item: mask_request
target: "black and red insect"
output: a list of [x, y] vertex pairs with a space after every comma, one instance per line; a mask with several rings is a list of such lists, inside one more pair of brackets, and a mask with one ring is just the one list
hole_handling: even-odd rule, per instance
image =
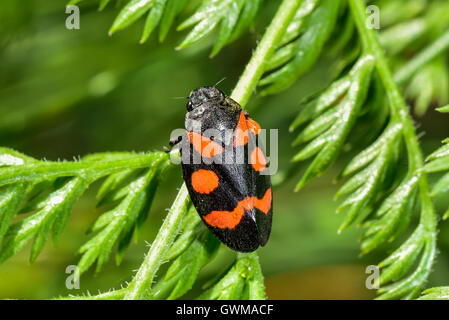
[[[187, 106], [187, 112], [185, 121], [186, 131], [183, 135], [171, 141], [172, 145], [180, 142], [182, 158], [183, 176], [193, 203], [197, 211], [206, 225], [217, 237], [221, 241], [231, 249], [242, 252], [250, 252], [267, 243], [270, 235], [272, 219], [272, 194], [270, 177], [267, 173], [267, 161], [261, 146], [259, 146], [257, 136], [261, 130], [260, 126], [244, 112], [239, 104], [214, 87], [201, 87], [190, 94]], [[213, 135], [205, 134], [212, 131]]]

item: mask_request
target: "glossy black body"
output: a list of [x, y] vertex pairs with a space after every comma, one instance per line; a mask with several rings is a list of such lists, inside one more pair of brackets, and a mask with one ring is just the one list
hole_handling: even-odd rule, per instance
[[[244, 162], [239, 164], [235, 163], [207, 163], [203, 162], [193, 165], [193, 157], [195, 153], [199, 155], [190, 142], [187, 133], [191, 131], [202, 134], [208, 129], [215, 129], [224, 134], [213, 137], [213, 141], [218, 143], [225, 148], [234, 148], [233, 140], [225, 137], [226, 130], [235, 130], [242, 112], [239, 104], [214, 87], [202, 87], [190, 93], [185, 122], [187, 132], [182, 138], [181, 143], [181, 150], [189, 150], [190, 161], [182, 164], [183, 176], [193, 203], [197, 211], [202, 218], [212, 211], [231, 211], [235, 209], [239, 202], [248, 197], [262, 198], [271, 187], [270, 176], [259, 174], [248, 162], [250, 144], [244, 146]], [[238, 225], [233, 229], [225, 228], [221, 229], [209, 225], [203, 220], [208, 227], [217, 237], [221, 241], [231, 249], [241, 252], [250, 252], [267, 243], [271, 231], [272, 213], [272, 204], [268, 214], [263, 213], [257, 209], [245, 210], [245, 214]], [[195, 191], [191, 182], [192, 173], [200, 169], [213, 170], [219, 177], [219, 186], [209, 194], [200, 194]], [[256, 135], [250, 134], [251, 141], [256, 141]], [[184, 153], [184, 163], [187, 158]]]

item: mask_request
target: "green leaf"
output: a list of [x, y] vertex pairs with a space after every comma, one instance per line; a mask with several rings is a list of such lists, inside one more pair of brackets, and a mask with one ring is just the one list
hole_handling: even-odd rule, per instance
[[[68, 182], [65, 188], [67, 188], [67, 193], [64, 195], [65, 199], [63, 205], [60, 212], [55, 216], [52, 226], [52, 237], [55, 244], [57, 243], [62, 233], [66, 226], [71, 213], [73, 207], [75, 203], [81, 196], [88, 187], [88, 183], [80, 178], [74, 178]], [[51, 205], [51, 202], [48, 204]]]
[[204, 224], [202, 224], [198, 214], [194, 206], [192, 206], [189, 211], [182, 227], [181, 228], [181, 233], [174, 242], [167, 254], [165, 259], [170, 260], [174, 259], [184, 252], [194, 240], [198, 238], [201, 233], [204, 232], [205, 228]]
[[131, 0], [120, 12], [116, 18], [112, 26], [109, 31], [109, 34], [112, 34], [117, 31], [125, 28], [130, 25], [142, 16], [155, 4], [156, 0]]
[[426, 164], [424, 168], [425, 172], [430, 173], [441, 172], [448, 171], [449, 169], [449, 162], [447, 158], [445, 157], [443, 158], [439, 158], [432, 161]]
[[163, 15], [160, 27], [159, 38], [161, 42], [166, 38], [166, 36], [172, 25], [176, 16], [181, 12], [186, 5], [188, 1], [186, 0], [168, 0], [168, 3]]
[[347, 91], [351, 84], [349, 77], [350, 76], [346, 76], [336, 81], [327, 89], [316, 99], [304, 106], [303, 110], [299, 114], [290, 127], [290, 131], [294, 130], [305, 123], [310, 121], [319, 115], [333, 106], [339, 101]]
[[[229, 8], [228, 13], [223, 19], [221, 23], [220, 29], [211, 54], [211, 57], [215, 56], [225, 45], [229, 40], [238, 21], [239, 15], [243, 5], [245, 1], [237, 1], [233, 2]], [[253, 1], [248, 1], [251, 2]]]
[[198, 10], [189, 18], [179, 25], [178, 30], [182, 30], [194, 26], [193, 30], [191, 30], [184, 40], [176, 49], [182, 49], [199, 41], [207, 36], [217, 27], [219, 27], [218, 35], [215, 42], [211, 55], [211, 57], [215, 56], [225, 45], [234, 40], [248, 27], [255, 17], [260, 6], [261, 0], [203, 0], [202, 4]]
[[102, 11], [104, 9], [111, 0], [102, 0], [100, 1], [99, 10]]
[[[66, 225], [74, 205], [90, 184], [102, 177], [110, 175], [100, 189], [100, 196], [103, 200], [110, 193], [114, 193], [129, 176], [138, 169], [151, 167], [150, 172], [159, 172], [161, 163], [165, 167], [168, 163], [168, 156], [164, 153], [141, 154], [125, 153], [107, 153], [90, 155], [79, 161], [69, 162], [60, 162], [40, 161], [30, 158], [10, 149], [0, 148], [0, 155], [0, 202], [0, 243], [1, 247], [0, 258], [1, 263], [20, 250], [34, 237], [30, 258], [31, 263], [35, 260], [43, 248], [51, 233], [55, 245]], [[15, 214], [32, 212], [31, 215], [11, 225], [10, 224]], [[142, 192], [143, 202], [148, 203], [153, 199], [155, 186], [153, 185], [150, 193]], [[120, 238], [119, 252], [122, 253], [129, 243], [124, 239]], [[135, 211], [142, 223], [147, 213]], [[103, 253], [100, 257], [104, 258], [107, 254]], [[126, 230], [126, 224], [121, 227]]]
[[297, 38], [305, 29], [306, 25], [306, 19], [313, 11], [317, 6], [321, 0], [304, 0], [297, 11], [294, 17], [290, 23], [279, 45], [279, 46], [283, 46], [289, 43], [293, 40]]
[[30, 157], [28, 157], [14, 150], [8, 148], [0, 147], [0, 167], [14, 166], [18, 166], [22, 165], [26, 163], [31, 163], [36, 162], [36, 160]]
[[64, 186], [50, 194], [41, 204], [42, 209], [31, 216], [20, 221], [10, 226], [6, 234], [6, 241], [2, 248], [0, 255], [0, 262], [4, 262], [8, 258], [19, 251], [34, 235], [36, 238], [31, 253], [30, 262], [34, 261], [42, 249], [52, 227], [54, 228], [56, 235], [60, 234], [65, 224], [54, 225], [55, 220], [58, 216], [63, 215], [72, 210], [74, 204], [89, 185], [80, 178], [74, 178], [66, 183]]
[[448, 209], [443, 215], [443, 220], [447, 220], [449, 217], [449, 207]]
[[307, 125], [298, 136], [293, 143], [293, 147], [299, 145], [314, 139], [329, 129], [338, 120], [339, 112], [335, 109], [330, 109], [322, 115]]
[[84, 179], [88, 179], [90, 183], [102, 177], [127, 169], [134, 169], [147, 167], [154, 159], [168, 156], [161, 153], [142, 154], [124, 153], [117, 154], [98, 154], [93, 157], [89, 156], [80, 161], [72, 162], [61, 162], [43, 161], [28, 163], [22, 165], [8, 166], [0, 170], [0, 186], [20, 182], [31, 182], [38, 183], [44, 181], [53, 180], [60, 177], [67, 177], [78, 176]]
[[449, 101], [449, 94], [447, 90], [449, 86], [449, 68], [444, 58], [445, 57], [438, 57], [421, 68], [412, 78], [406, 90], [406, 97], [415, 102], [415, 110], [418, 116], [422, 116], [426, 113], [430, 106], [434, 103], [441, 105], [447, 104]]
[[425, 20], [421, 18], [417, 18], [394, 26], [389, 28], [382, 32], [380, 37], [380, 41], [383, 47], [387, 49], [389, 54], [396, 55], [406, 48], [414, 41], [418, 38], [425, 32], [426, 24]]
[[263, 277], [261, 273], [258, 258], [253, 254], [240, 254], [234, 264], [229, 270], [216, 284], [201, 295], [200, 295], [198, 299], [205, 300], [236, 300], [244, 298], [252, 300], [262, 300], [266, 298], [264, 290]]
[[432, 192], [433, 196], [437, 196], [445, 193], [449, 191], [449, 173], [446, 173], [443, 177], [442, 176], [434, 186], [432, 190]]
[[[348, 198], [338, 207], [337, 212], [347, 211], [346, 217], [339, 229], [339, 233], [355, 221], [357, 217], [361, 215], [362, 209], [368, 208], [374, 204], [377, 195], [381, 195], [384, 191], [384, 189], [389, 187], [387, 180], [397, 164], [399, 151], [400, 150], [399, 143], [400, 132], [396, 126], [390, 126], [383, 134], [373, 145], [377, 146], [375, 154], [370, 146], [351, 162], [348, 168], [344, 172], [344, 174], [349, 172], [354, 173], [358, 170], [364, 168], [345, 183], [336, 194], [336, 198], [348, 194]], [[374, 243], [369, 244], [365, 244], [371, 249]], [[378, 243], [378, 237], [373, 242]], [[396, 199], [395, 195], [392, 199]], [[366, 247], [364, 251], [368, 251]], [[404, 193], [399, 193], [400, 196]]]
[[253, 0], [251, 1], [244, 1], [244, 5], [232, 34], [229, 38], [229, 43], [235, 40], [239, 37], [248, 29], [255, 19], [260, 7], [264, 0]]
[[155, 276], [171, 246], [182, 223], [191, 205], [190, 199], [188, 195], [187, 186], [183, 184], [164, 221], [144, 261], [140, 267], [137, 273], [127, 288], [125, 299], [142, 299], [148, 296], [151, 292], [152, 284]]
[[449, 160], [449, 144], [447, 144], [445, 145], [430, 155], [430, 156], [425, 160], [429, 162], [442, 158], [447, 158], [445, 159]]
[[[336, 121], [328, 130], [317, 137], [298, 154], [294, 157], [293, 161], [300, 161], [312, 156], [316, 153], [318, 154], [306, 171], [299, 183], [297, 185], [296, 190], [300, 189], [308, 182], [312, 179], [320, 175], [331, 165], [338, 155], [348, 135], [352, 128], [365, 100], [371, 77], [371, 72], [373, 65], [373, 57], [367, 56], [360, 59], [350, 72], [351, 83], [345, 96], [333, 110], [336, 114]], [[325, 113], [324, 116], [329, 118], [329, 113]], [[308, 133], [310, 137], [313, 133], [313, 131]]]
[[[79, 251], [83, 255], [78, 264], [80, 274], [84, 272], [98, 259], [96, 272], [99, 272], [107, 261], [114, 245], [118, 240], [116, 261], [120, 263], [126, 250], [130, 243], [139, 218], [142, 214], [146, 215], [151, 205], [157, 184], [158, 178], [166, 163], [162, 158], [152, 164], [150, 169], [143, 173], [122, 189], [126, 191], [126, 195], [117, 207], [105, 213], [97, 219], [91, 229], [94, 232], [100, 232], [81, 247]], [[104, 185], [110, 186], [122, 178], [117, 176], [115, 178], [105, 181]]]
[[387, 241], [392, 242], [404, 231], [409, 224], [413, 209], [414, 203], [414, 193], [418, 180], [416, 177], [412, 177], [412, 178], [405, 180], [382, 204], [375, 214], [377, 219], [369, 221], [367, 224], [367, 229], [364, 233], [364, 239], [361, 245], [363, 255], [380, 246]]
[[449, 287], [434, 287], [436, 288], [432, 288], [424, 290], [421, 297], [418, 298], [418, 300], [449, 300]]
[[[321, 53], [335, 26], [341, 3], [340, 0], [322, 0], [320, 4], [308, 17], [304, 34], [297, 40], [286, 49], [280, 48], [273, 55], [272, 61], [268, 63], [269, 68], [279, 68], [282, 62], [286, 64], [279, 69], [268, 75], [260, 81], [260, 86], [268, 86], [263, 89], [262, 94], [271, 94], [279, 92], [288, 88], [301, 76], [311, 68], [315, 64]], [[282, 58], [276, 56], [279, 52]], [[311, 13], [306, 10], [305, 14]], [[270, 69], [264, 70], [269, 71]]]
[[185, 39], [177, 48], [178, 50], [186, 47], [192, 44], [197, 42], [211, 32], [219, 22], [221, 17], [215, 17], [208, 20], [203, 20], [196, 25], [193, 30], [189, 33]]
[[[379, 297], [379, 299], [395, 299], [403, 297], [410, 299], [416, 298], [422, 289], [431, 271], [432, 266], [436, 253], [435, 235], [425, 241], [423, 250], [424, 250], [420, 261], [415, 271], [405, 278], [389, 286], [381, 288], [378, 292], [382, 293]], [[401, 266], [405, 269], [410, 268], [411, 261], [405, 261], [401, 259], [401, 264], [405, 262], [409, 264]], [[398, 267], [398, 272], [403, 273], [405, 272]], [[402, 252], [403, 255], [409, 252]], [[398, 261], [394, 264], [400, 263]], [[416, 254], [417, 250], [413, 253]]]
[[[357, 216], [361, 213], [361, 210], [372, 204], [375, 199], [376, 194], [380, 194], [384, 180], [387, 174], [393, 153], [393, 149], [390, 144], [385, 149], [372, 165], [362, 172], [363, 178], [365, 179], [365, 183], [361, 182], [356, 188], [351, 188], [352, 194], [338, 207], [337, 212], [346, 211], [346, 217], [345, 219], [339, 228], [339, 233], [345, 229], [356, 220]], [[353, 179], [348, 182], [353, 184]]]
[[340, 177], [346, 177], [356, 172], [370, 163], [377, 157], [382, 146], [395, 140], [400, 133], [403, 126], [397, 124], [390, 127], [370, 146], [353, 158], [350, 163], [346, 166]]
[[3, 238], [15, 214], [18, 210], [20, 204], [26, 195], [27, 185], [22, 183], [17, 183], [9, 186], [3, 187], [0, 193], [0, 248], [2, 243]]
[[436, 110], [443, 113], [449, 113], [449, 105], [446, 106], [442, 107], [441, 107]]
[[317, 0], [307, 0], [302, 2], [294, 17], [290, 23], [279, 44], [276, 52], [271, 58], [266, 66], [265, 71], [270, 71], [278, 68], [289, 62], [296, 54], [298, 49], [296, 45], [297, 45], [297, 41], [292, 41], [299, 37], [303, 33], [307, 30], [307, 17], [311, 14], [318, 4], [320, 2]]
[[176, 299], [184, 295], [193, 285], [197, 277], [200, 270], [214, 257], [218, 250], [220, 243], [210, 231], [206, 230], [202, 235], [202, 239], [194, 241], [184, 253], [175, 260], [168, 270], [163, 282], [168, 281], [174, 277], [179, 276], [178, 280], [167, 299]]
[[104, 199], [110, 199], [109, 202], [113, 199], [115, 200], [118, 198], [110, 195], [125, 185], [127, 181], [130, 177], [136, 171], [130, 170], [124, 170], [117, 173], [111, 175], [107, 177], [99, 189], [97, 193], [97, 207], [108, 201], [109, 200]]

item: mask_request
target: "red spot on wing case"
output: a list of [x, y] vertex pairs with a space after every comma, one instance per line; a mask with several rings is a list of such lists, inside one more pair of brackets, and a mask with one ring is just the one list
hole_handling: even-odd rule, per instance
[[271, 208], [272, 198], [272, 192], [270, 187], [266, 192], [262, 199], [259, 199], [255, 198], [255, 207], [265, 214], [268, 214]]
[[224, 150], [222, 146], [215, 142], [197, 133], [193, 132], [189, 132], [188, 134], [190, 142], [198, 153], [199, 153], [204, 157], [211, 158], [222, 153], [223, 153]]
[[265, 214], [267, 214], [271, 208], [271, 203], [272, 199], [271, 188], [269, 188], [266, 192], [263, 198], [259, 199], [256, 197], [247, 197], [240, 201], [235, 208], [231, 211], [213, 211], [203, 217], [208, 225], [222, 229], [228, 228], [229, 229], [233, 229], [239, 224], [245, 213], [245, 211], [250, 211], [255, 208], [259, 209], [261, 211]]
[[255, 171], [259, 172], [264, 170], [266, 167], [267, 162], [263, 152], [259, 147], [256, 147], [252, 152], [250, 158], [250, 162]]
[[196, 192], [203, 194], [209, 194], [218, 187], [219, 183], [219, 179], [216, 173], [210, 170], [201, 169], [196, 171], [192, 173], [191, 180], [192, 186]]
[[248, 142], [248, 129], [247, 122], [245, 116], [243, 112], [240, 113], [239, 121], [235, 130], [234, 135], [234, 146], [243, 146], [247, 144]]
[[246, 120], [248, 129], [252, 131], [255, 135], [258, 135], [260, 133], [261, 129], [260, 125], [255, 121], [252, 119], [249, 118]]

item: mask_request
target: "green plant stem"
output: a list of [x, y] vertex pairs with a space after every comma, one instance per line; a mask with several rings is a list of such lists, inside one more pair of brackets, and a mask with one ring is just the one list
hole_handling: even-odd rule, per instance
[[124, 296], [127, 289], [128, 288], [122, 288], [122, 289], [110, 291], [110, 292], [101, 293], [94, 296], [89, 295], [81, 296], [75, 296], [61, 297], [53, 299], [54, 300], [119, 300], [123, 299]]
[[401, 84], [409, 79], [421, 68], [435, 58], [449, 49], [449, 30], [441, 36], [429, 46], [406, 64], [400, 69], [396, 73], [394, 78], [397, 83]]
[[155, 275], [158, 270], [176, 235], [179, 229], [190, 202], [187, 189], [185, 184], [183, 184], [160, 229], [143, 263], [140, 267], [137, 273], [128, 287], [125, 299], [130, 300], [142, 299], [150, 289]]
[[103, 176], [126, 169], [135, 169], [147, 167], [155, 157], [154, 154], [127, 154], [122, 156], [118, 156], [110, 159], [104, 158], [92, 160], [85, 160], [70, 162], [64, 162], [44, 161], [28, 163], [18, 166], [12, 166], [2, 169], [0, 176], [0, 186], [14, 183], [40, 180], [46, 180], [55, 179], [61, 177], [78, 176], [91, 182]]
[[231, 97], [238, 102], [239, 102], [242, 107], [246, 105], [257, 84], [265, 70], [265, 65], [269, 58], [273, 53], [276, 48], [274, 44], [279, 43], [285, 31], [303, 0], [284, 0], [280, 6], [275, 16], [253, 54], [252, 57], [240, 79], [237, 85], [233, 91]]
[[394, 79], [383, 50], [378, 40], [377, 35], [374, 30], [367, 27], [366, 22], [366, 8], [363, 0], [349, 0], [349, 4], [361, 38], [364, 50], [373, 55], [376, 61], [375, 64], [388, 96], [393, 121], [402, 125], [402, 131], [407, 149], [409, 158], [409, 171], [419, 178], [419, 187], [422, 204], [422, 208], [421, 221], [425, 229], [429, 241], [433, 239], [436, 235], [436, 218], [433, 203], [431, 198], [429, 185], [427, 175], [423, 172], [424, 160], [415, 129], [413, 121], [403, 97]]

